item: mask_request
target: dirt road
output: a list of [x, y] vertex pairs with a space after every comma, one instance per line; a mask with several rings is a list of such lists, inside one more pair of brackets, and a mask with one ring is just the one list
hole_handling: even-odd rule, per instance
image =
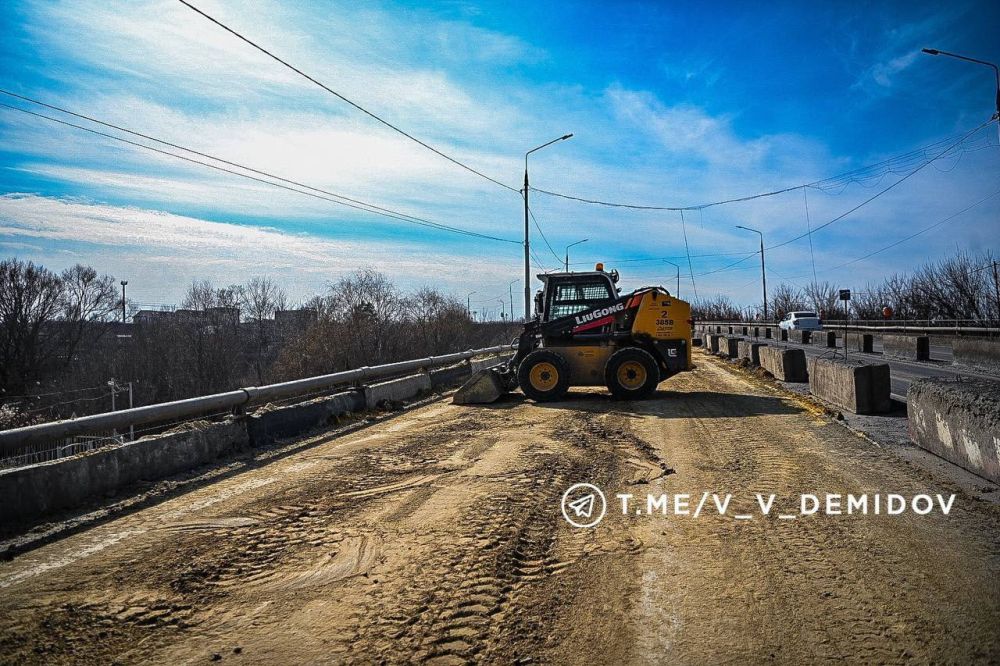
[[[664, 383], [655, 401], [613, 404], [602, 392], [581, 392], [557, 406], [539, 406], [517, 398], [489, 407], [457, 407], [440, 401], [341, 438], [317, 438], [311, 448], [66, 538], [0, 565], [0, 654], [5, 662], [391, 662], [608, 663], [807, 662], [836, 659], [881, 663], [997, 661], [1000, 655], [1000, 511], [787, 400], [735, 376], [714, 360], [700, 359], [697, 370]], [[753, 508], [756, 493], [777, 494], [782, 512], [796, 509], [801, 493], [957, 494], [949, 515], [829, 515], [732, 517]], [[733, 495], [728, 514], [623, 516], [617, 494], [692, 493], [692, 508], [704, 491]], [[598, 485], [608, 496], [608, 515], [593, 529], [574, 529], [561, 517], [560, 500], [567, 487], [582, 480]]]

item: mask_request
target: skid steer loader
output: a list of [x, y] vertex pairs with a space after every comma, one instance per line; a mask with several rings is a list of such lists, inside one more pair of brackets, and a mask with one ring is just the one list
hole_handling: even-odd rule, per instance
[[651, 395], [659, 383], [674, 374], [691, 368], [692, 323], [689, 303], [670, 295], [663, 287], [647, 287], [622, 295], [616, 285], [619, 278], [617, 271], [607, 272], [599, 262], [594, 271], [539, 274], [544, 286], [535, 296], [535, 317], [526, 324], [516, 343], [516, 352], [508, 362], [478, 372], [452, 397], [455, 404], [489, 403], [519, 386], [526, 396], [538, 402], [559, 400], [571, 386], [606, 386], [616, 399], [641, 399]]

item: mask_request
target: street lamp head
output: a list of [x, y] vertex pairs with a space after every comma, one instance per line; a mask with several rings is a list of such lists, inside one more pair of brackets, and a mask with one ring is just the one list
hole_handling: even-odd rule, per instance
[[935, 56], [940, 54], [940, 51], [939, 51], [935, 49], [923, 48], [922, 51], [924, 53]]
[[561, 137], [560, 140], [566, 140], [573, 137], [574, 135], [573, 136], [572, 132]]
[[126, 286], [128, 283], [128, 281], [126, 280], [122, 280], [121, 283], [122, 286]]

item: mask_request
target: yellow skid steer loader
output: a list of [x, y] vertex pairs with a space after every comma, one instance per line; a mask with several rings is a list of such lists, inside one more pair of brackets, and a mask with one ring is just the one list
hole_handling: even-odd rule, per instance
[[561, 399], [571, 386], [606, 386], [616, 399], [642, 399], [652, 394], [660, 382], [677, 373], [691, 368], [692, 321], [689, 303], [670, 295], [663, 287], [645, 287], [624, 295], [618, 291], [618, 271], [605, 272], [601, 263], [594, 271], [538, 274], [544, 285], [535, 298], [535, 318], [526, 324], [516, 343], [516, 353], [508, 362], [480, 371], [455, 394], [453, 402], [459, 404], [489, 403], [517, 387], [528, 397], [537, 402]]

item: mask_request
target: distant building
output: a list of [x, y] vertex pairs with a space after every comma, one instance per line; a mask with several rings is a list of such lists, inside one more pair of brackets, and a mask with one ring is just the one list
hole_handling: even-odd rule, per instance
[[157, 323], [165, 323], [174, 320], [174, 312], [161, 310], [139, 310], [133, 317], [133, 322], [138, 325], [145, 325]]
[[287, 310], [279, 310], [275, 312], [275, 321], [277, 330], [279, 335], [286, 336], [298, 334], [308, 329], [319, 318], [316, 309], [307, 309]]

